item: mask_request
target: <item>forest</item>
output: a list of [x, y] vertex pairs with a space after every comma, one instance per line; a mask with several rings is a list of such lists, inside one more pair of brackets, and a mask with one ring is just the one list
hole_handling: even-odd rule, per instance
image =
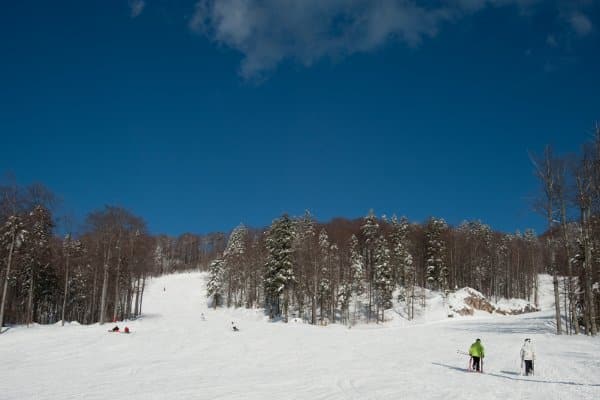
[[534, 172], [539, 181], [538, 200], [531, 207], [548, 221], [546, 230], [538, 234], [531, 229], [512, 233], [500, 232], [480, 221], [465, 221], [453, 227], [442, 218], [432, 217], [421, 223], [411, 222], [405, 217], [378, 216], [372, 210], [360, 219], [335, 218], [328, 222], [320, 222], [308, 211], [302, 216], [283, 215], [264, 228], [238, 226], [229, 233], [183, 234], [177, 237], [149, 234], [145, 219], [117, 206], [109, 206], [90, 212], [77, 230], [72, 229], [74, 222], [55, 214], [57, 200], [54, 194], [40, 183], [23, 186], [12, 181], [0, 184], [0, 281], [1, 285], [0, 326], [62, 323], [72, 321], [87, 324], [137, 318], [142, 312], [144, 290], [148, 280], [154, 276], [191, 269], [208, 270], [208, 300], [213, 307], [237, 307], [262, 308], [273, 319], [287, 322], [290, 318], [300, 318], [311, 324], [370, 322], [381, 323], [394, 300], [402, 304], [409, 320], [425, 302], [424, 290], [434, 290], [446, 295], [457, 288], [472, 287], [490, 298], [524, 298], [537, 305], [537, 273], [548, 273], [554, 277], [555, 298], [563, 297], [565, 302], [556, 301], [557, 334], [597, 334], [600, 281], [600, 129], [596, 129], [591, 141], [583, 145], [579, 154], [555, 155], [550, 146], [531, 158]]

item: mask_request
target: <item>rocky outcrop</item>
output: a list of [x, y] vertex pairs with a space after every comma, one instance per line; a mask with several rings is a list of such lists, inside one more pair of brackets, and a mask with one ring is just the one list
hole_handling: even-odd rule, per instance
[[504, 315], [515, 315], [532, 312], [540, 311], [530, 303], [524, 300], [504, 300], [495, 305], [490, 302], [483, 294], [472, 288], [463, 288], [449, 295], [449, 307], [451, 311], [449, 317], [455, 314], [463, 316], [473, 315], [475, 310], [482, 311], [492, 314], [493, 313]]
[[467, 290], [471, 295], [465, 298], [465, 304], [469, 306], [473, 309], [484, 311], [491, 313], [494, 313], [495, 308], [482, 294], [474, 290], [467, 288]]

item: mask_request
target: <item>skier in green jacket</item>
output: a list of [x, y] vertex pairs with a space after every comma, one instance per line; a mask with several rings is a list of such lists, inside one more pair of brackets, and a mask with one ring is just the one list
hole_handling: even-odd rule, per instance
[[480, 373], [482, 369], [482, 360], [485, 356], [484, 352], [484, 348], [479, 337], [471, 346], [469, 350], [469, 354], [472, 362], [471, 369]]

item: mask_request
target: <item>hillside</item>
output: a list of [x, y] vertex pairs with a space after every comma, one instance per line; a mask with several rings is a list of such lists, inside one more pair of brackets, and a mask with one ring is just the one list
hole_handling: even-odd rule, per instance
[[[358, 325], [351, 329], [340, 325], [318, 327], [302, 324], [269, 323], [261, 311], [238, 309], [208, 309], [204, 290], [205, 275], [201, 273], [184, 273], [157, 278], [151, 282], [144, 303], [144, 317], [119, 326], [130, 326], [131, 335], [107, 333], [112, 324], [84, 326], [42, 326], [13, 328], [0, 337], [0, 398], [5, 399], [165, 399], [390, 399], [407, 398], [436, 399], [593, 399], [600, 398], [600, 339], [585, 337], [558, 337], [554, 335], [548, 287], [543, 288], [542, 311], [518, 316], [480, 315], [425, 321], [404, 326], [398, 321], [382, 325]], [[478, 336], [486, 347], [485, 374], [466, 373], [467, 357], [456, 353], [467, 348]], [[537, 349], [536, 377], [520, 377], [519, 349], [524, 337], [531, 337]], [[240, 332], [231, 332], [232, 320], [241, 328]]]

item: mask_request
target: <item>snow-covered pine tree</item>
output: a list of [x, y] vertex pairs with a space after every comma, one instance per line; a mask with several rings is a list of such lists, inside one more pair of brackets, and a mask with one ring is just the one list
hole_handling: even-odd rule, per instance
[[395, 282], [400, 285], [402, 289], [401, 294], [401, 299], [405, 300], [408, 318], [412, 319], [414, 312], [414, 290], [416, 277], [415, 270], [413, 263], [413, 258], [409, 251], [410, 245], [410, 241], [408, 236], [410, 225], [407, 218], [403, 216], [399, 222], [394, 214], [392, 221], [392, 231], [390, 234], [390, 249], [391, 261], [396, 271], [395, 278]]
[[329, 239], [326, 231], [322, 229], [319, 235], [319, 259], [320, 265], [318, 282], [318, 296], [320, 308], [320, 317], [322, 321], [327, 315], [326, 310], [328, 309], [327, 304], [329, 298], [332, 290], [331, 285], [330, 273], [331, 261], [332, 256], [331, 252]]
[[227, 307], [230, 307], [234, 296], [237, 297], [236, 306], [240, 306], [242, 301], [241, 293], [237, 293], [243, 288], [244, 276], [245, 255], [248, 237], [248, 230], [242, 223], [232, 231], [225, 250], [223, 256], [225, 280], [227, 284]]
[[[391, 302], [395, 286], [392, 268], [390, 261], [390, 253], [386, 239], [382, 236], [378, 237], [375, 243], [374, 258], [374, 285], [376, 290], [377, 308], [378, 311], [377, 318], [381, 318], [381, 322], [383, 322], [385, 309], [391, 307]], [[379, 311], [381, 311], [381, 316], [379, 316]]]
[[61, 326], [64, 326], [66, 310], [67, 306], [67, 300], [69, 292], [69, 288], [71, 280], [70, 269], [70, 265], [71, 259], [80, 255], [83, 253], [83, 247], [80, 241], [72, 238], [71, 234], [67, 234], [64, 239], [62, 244], [63, 252], [63, 256], [65, 260], [65, 280], [64, 287], [62, 308], [61, 313]]
[[494, 293], [497, 301], [499, 295], [506, 298], [510, 298], [508, 291], [509, 285], [508, 285], [510, 270], [509, 266], [510, 262], [510, 254], [509, 250], [511, 241], [513, 240], [513, 236], [510, 234], [503, 234], [500, 238], [499, 242], [495, 248], [495, 257], [497, 261], [497, 270], [496, 272]]
[[316, 324], [317, 318], [318, 269], [317, 260], [319, 248], [314, 219], [308, 209], [303, 216], [297, 221], [295, 234], [294, 249], [296, 272], [295, 276], [298, 283], [294, 289], [295, 295], [298, 302], [299, 317], [303, 319], [305, 303], [311, 302], [311, 323]]
[[358, 238], [353, 234], [350, 239], [350, 266], [351, 274], [352, 290], [353, 294], [361, 296], [364, 292], [364, 288], [363, 284], [364, 278], [364, 260], [360, 252]]
[[359, 243], [357, 237], [353, 234], [350, 239], [350, 272], [351, 288], [354, 306], [354, 321], [357, 317], [356, 313], [360, 308], [359, 298], [364, 292], [364, 288], [363, 284], [364, 280], [364, 261], [359, 248]]
[[427, 241], [426, 258], [426, 277], [429, 288], [446, 292], [449, 286], [448, 278], [449, 274], [448, 266], [446, 260], [446, 243], [442, 236], [449, 227], [444, 220], [432, 217], [430, 218], [426, 227], [426, 237]]
[[397, 218], [394, 214], [391, 221], [391, 231], [389, 235], [390, 254], [390, 258], [392, 266], [394, 279], [395, 283], [403, 287], [407, 286], [406, 281], [406, 262], [409, 256], [408, 247], [408, 236], [409, 224], [407, 218], [403, 216], [399, 222]]
[[[293, 258], [294, 224], [288, 215], [284, 214], [281, 218], [274, 220], [267, 234], [266, 241], [266, 245], [268, 253], [265, 268], [264, 282], [266, 303], [271, 318], [282, 315], [283, 312], [284, 319], [287, 323], [288, 316], [289, 294], [290, 286], [294, 281]], [[282, 295], [283, 297], [283, 311], [280, 307]]]
[[536, 259], [535, 258], [539, 241], [537, 235], [533, 229], [526, 229], [524, 234], [524, 238], [527, 248], [527, 253], [528, 257], [527, 262], [529, 268], [526, 269], [526, 277], [527, 299], [531, 302], [531, 288], [533, 288], [534, 296], [534, 303], [537, 308], [538, 304], [537, 277]]
[[336, 317], [338, 305], [339, 300], [337, 295], [341, 281], [342, 274], [340, 262], [340, 251], [337, 244], [333, 243], [330, 247], [330, 277], [331, 287], [330, 294], [331, 292], [330, 308], [331, 322], [334, 323], [336, 322]]
[[24, 262], [24, 268], [22, 272], [26, 275], [28, 295], [26, 321], [27, 325], [33, 322], [34, 318], [33, 311], [34, 299], [34, 295], [38, 295], [38, 311], [44, 311], [48, 312], [54, 299], [52, 297], [56, 295], [57, 283], [57, 277], [55, 271], [50, 267], [51, 261], [50, 239], [52, 234], [52, 230], [54, 225], [49, 210], [42, 206], [38, 205], [27, 216], [26, 223], [29, 228], [29, 239], [23, 248], [22, 255]]
[[369, 322], [371, 318], [373, 295], [373, 277], [374, 255], [375, 243], [380, 234], [380, 229], [379, 224], [372, 208], [364, 219], [364, 223], [361, 227], [361, 231], [364, 238], [364, 250], [365, 276], [367, 280], [368, 303], [367, 320]]
[[213, 303], [213, 307], [216, 309], [218, 305], [222, 302], [224, 286], [224, 264], [223, 260], [219, 258], [212, 261], [209, 266], [209, 279], [207, 283], [207, 297], [212, 298]]
[[15, 253], [24, 243], [27, 232], [24, 227], [24, 224], [21, 217], [16, 215], [13, 215], [8, 217], [5, 223], [0, 228], [0, 246], [8, 251], [7, 262], [6, 260], [7, 266], [4, 275], [2, 297], [0, 305], [0, 333], [2, 333], [2, 328], [4, 320], [5, 307], [8, 289], [8, 283], [11, 277], [11, 269]]

